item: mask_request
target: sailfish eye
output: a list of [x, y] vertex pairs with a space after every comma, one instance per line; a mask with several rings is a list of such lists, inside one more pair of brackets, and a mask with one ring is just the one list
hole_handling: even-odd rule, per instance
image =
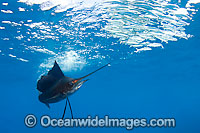
[[77, 82], [79, 80], [73, 80], [72, 82], [73, 84]]
[[68, 83], [70, 84], [68, 85], [73, 86], [73, 81]]

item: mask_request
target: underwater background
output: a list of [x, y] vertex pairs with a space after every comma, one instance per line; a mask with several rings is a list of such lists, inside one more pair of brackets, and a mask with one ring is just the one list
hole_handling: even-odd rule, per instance
[[[199, 122], [200, 118], [200, 51], [200, 14], [199, 10], [200, 4], [200, 0], [83, 0], [0, 0], [0, 75], [1, 94], [0, 99], [0, 131], [5, 133], [10, 132], [101, 132], [134, 132], [141, 133], [146, 132], [161, 133], [184, 133], [189, 132], [196, 133], [200, 132]], [[49, 115], [55, 118], [60, 118], [63, 112], [65, 100], [58, 103], [52, 104], [50, 110], [43, 104], [39, 102], [38, 97], [39, 93], [36, 88], [37, 82], [41, 75], [46, 74], [56, 60], [66, 76], [77, 78], [85, 75], [110, 62], [111, 66], [103, 69], [88, 78], [91, 79], [83, 85], [77, 92], [69, 97], [75, 118], [85, 118], [89, 115], [93, 116], [97, 115], [102, 118], [106, 115], [115, 118], [176, 118], [176, 128], [156, 128], [135, 128], [131, 131], [124, 128], [58, 128], [44, 128], [38, 124], [33, 128], [29, 128], [25, 126], [24, 121], [25, 116], [29, 114], [34, 114], [38, 119], [43, 115]], [[67, 109], [65, 118], [71, 118], [69, 109]]]

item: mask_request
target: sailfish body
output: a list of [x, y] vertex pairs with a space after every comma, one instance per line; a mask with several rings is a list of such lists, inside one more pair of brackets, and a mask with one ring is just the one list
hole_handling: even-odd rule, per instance
[[44, 103], [48, 106], [50, 106], [47, 104], [51, 103], [55, 103], [60, 101], [64, 99], [69, 95], [73, 93], [80, 88], [84, 81], [85, 82], [86, 80], [79, 82], [79, 84], [73, 84], [74, 79], [70, 78], [70, 79], [67, 77], [62, 77], [61, 79], [56, 82], [53, 86], [49, 88], [50, 89], [46, 91], [41, 93], [39, 96], [39, 100]]
[[64, 75], [56, 61], [55, 62], [53, 68], [49, 71], [47, 75], [43, 75], [37, 83], [37, 91], [38, 89], [41, 93], [39, 96], [39, 101], [45, 104], [49, 107], [49, 104], [58, 102], [64, 99], [68, 96], [72, 94], [80, 88], [84, 82], [88, 81], [86, 80], [81, 80], [83, 79], [94, 73], [99, 70], [108, 65], [108, 64], [87, 75], [83, 77], [75, 79], [73, 78], [67, 77]]

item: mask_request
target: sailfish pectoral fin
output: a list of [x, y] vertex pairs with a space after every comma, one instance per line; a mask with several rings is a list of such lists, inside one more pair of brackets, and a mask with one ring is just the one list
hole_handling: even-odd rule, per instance
[[70, 91], [68, 91], [68, 94], [71, 94], [78, 90], [80, 88], [75, 88], [77, 89], [73, 89]]

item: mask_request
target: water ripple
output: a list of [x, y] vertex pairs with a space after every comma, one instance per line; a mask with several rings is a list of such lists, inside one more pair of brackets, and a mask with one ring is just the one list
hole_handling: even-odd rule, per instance
[[[23, 15], [23, 19], [15, 20], [15, 21], [8, 17], [5, 20], [1, 18], [0, 32], [5, 31], [11, 27], [12, 35], [5, 35], [1, 37], [2, 41], [10, 42], [9, 48], [12, 42], [17, 40], [19, 44], [16, 49], [19, 51], [26, 53], [27, 52], [44, 54], [43, 63], [39, 66], [46, 68], [52, 63], [52, 60], [60, 60], [61, 63], [65, 56], [64, 64], [60, 63], [66, 68], [71, 68], [77, 64], [82, 67], [87, 63], [91, 64], [99, 62], [102, 63], [112, 60], [121, 59], [125, 59], [132, 55], [142, 51], [151, 50], [156, 47], [164, 48], [169, 41], [176, 41], [181, 38], [187, 39], [193, 36], [186, 32], [185, 27], [189, 25], [192, 20], [193, 14], [197, 12], [195, 4], [200, 2], [199, 0], [189, 0], [186, 5], [181, 4], [181, 1], [175, 3], [168, 0], [97, 0], [90, 0], [86, 1], [80, 0], [20, 0], [17, 2], [22, 2], [28, 4], [25, 6], [21, 3], [18, 4], [17, 10], [9, 9], [9, 4], [3, 3], [2, 4], [5, 8], [1, 10], [2, 13], [18, 15]], [[6, 54], [5, 51], [7, 51], [5, 45], [4, 50], [2, 47], [0, 52]], [[7, 55], [12, 54], [10, 50]], [[3, 40], [4, 38], [8, 38], [8, 40]], [[36, 4], [40, 6], [32, 6]], [[35, 14], [39, 17], [34, 17]], [[26, 60], [32, 60], [30, 58]], [[67, 71], [71, 69], [66, 69]]]

